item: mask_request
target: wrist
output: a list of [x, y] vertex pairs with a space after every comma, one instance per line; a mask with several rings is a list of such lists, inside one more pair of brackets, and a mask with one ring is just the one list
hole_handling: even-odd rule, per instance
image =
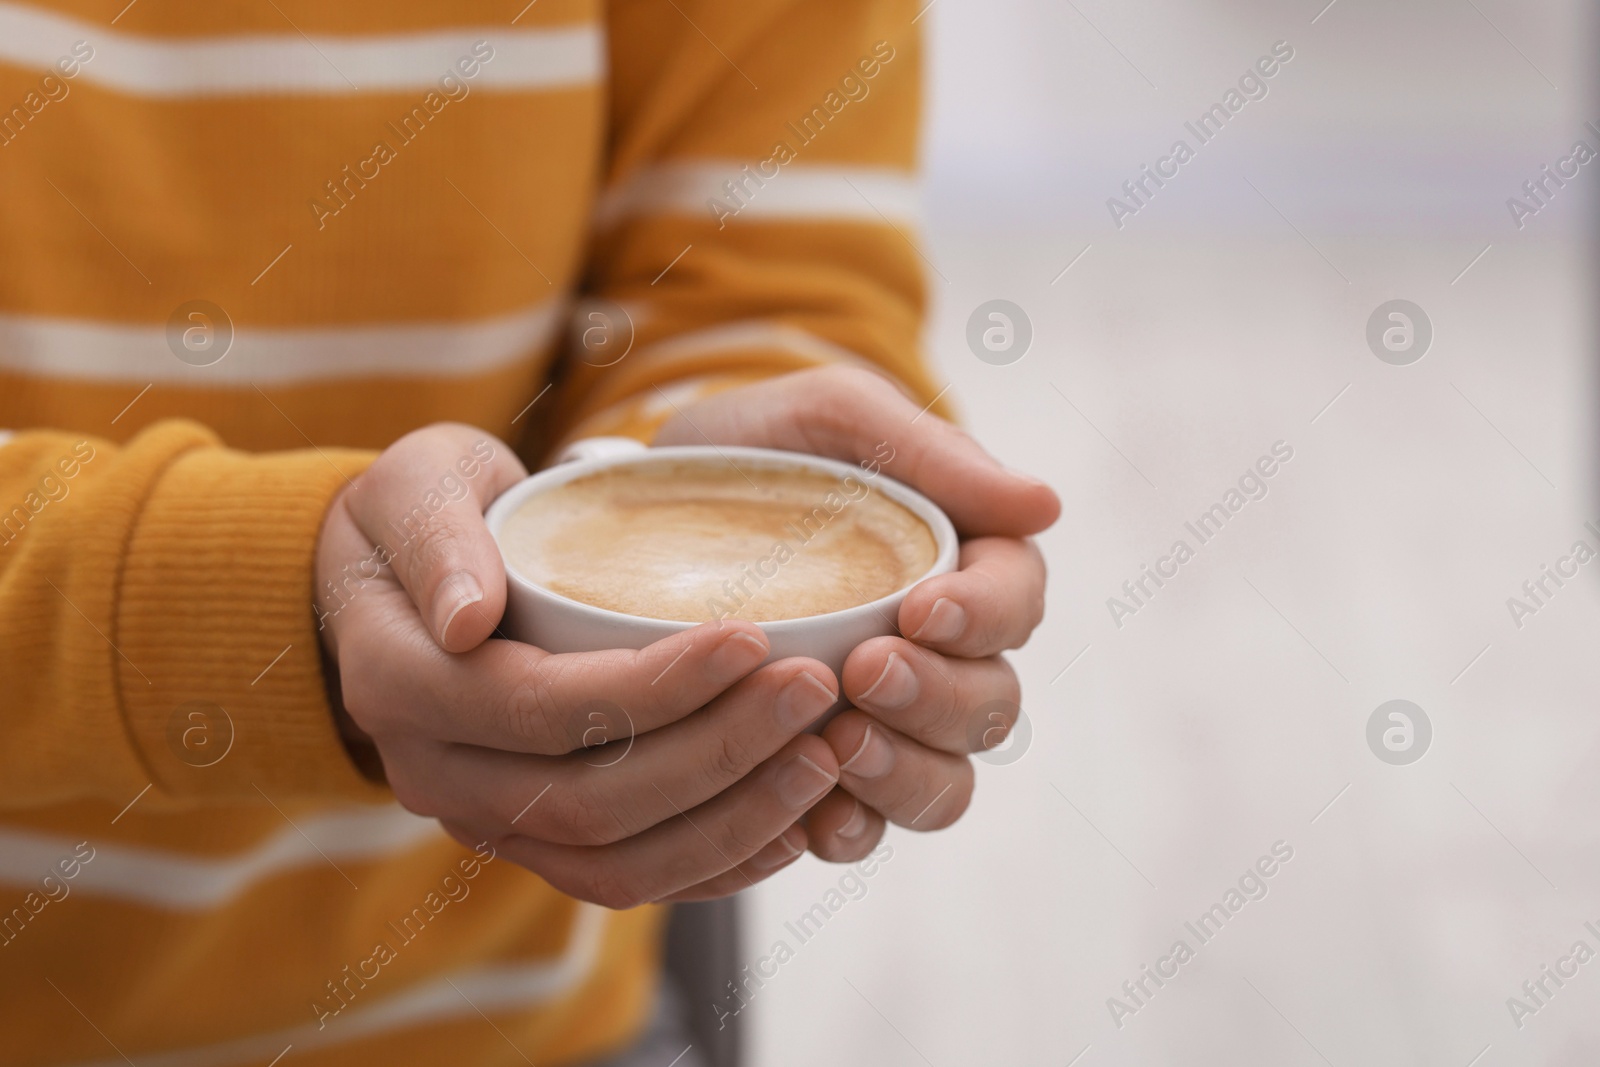
[[339, 737], [350, 759], [366, 779], [383, 785], [386, 781], [381, 757], [373, 740], [353, 719], [344, 706], [337, 662], [325, 644], [321, 647], [321, 665], [328, 705]]

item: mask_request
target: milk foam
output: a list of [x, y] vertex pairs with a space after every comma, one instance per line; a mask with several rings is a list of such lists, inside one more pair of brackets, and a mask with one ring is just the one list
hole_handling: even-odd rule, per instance
[[909, 510], [872, 489], [869, 477], [853, 475], [841, 479], [815, 471], [713, 461], [614, 467], [557, 486], [524, 502], [506, 521], [499, 538], [514, 568], [527, 579], [569, 598], [634, 616], [700, 622], [725, 614], [758, 622], [820, 615], [870, 602], [912, 584], [932, 567], [938, 551], [931, 529]]

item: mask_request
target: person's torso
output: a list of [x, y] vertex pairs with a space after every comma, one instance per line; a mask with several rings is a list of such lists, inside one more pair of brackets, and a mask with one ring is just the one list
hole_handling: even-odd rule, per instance
[[[243, 449], [385, 445], [414, 427], [453, 418], [514, 439], [519, 415], [543, 387], [565, 297], [576, 281], [604, 144], [605, 32], [596, 0], [459, 4], [299, 0], [64, 0], [0, 4], [0, 427], [56, 427], [121, 441], [161, 418], [191, 416]], [[638, 1014], [651, 913], [610, 916], [568, 900], [502, 858], [482, 862], [426, 821], [389, 806], [318, 810], [287, 803], [161, 812], [86, 802], [0, 816], [0, 1065], [136, 1061], [143, 1067], [266, 1064], [292, 1045], [290, 1064], [546, 1062], [605, 1038]]]
[[383, 446], [410, 428], [441, 419], [461, 419], [502, 433], [536, 391], [564, 297], [578, 273], [604, 144], [605, 32], [596, 0], [451, 5], [310, 0], [137, 0], [118, 14], [116, 2], [0, 3], [0, 426], [72, 428], [121, 440], [163, 416], [194, 416], [240, 447]]

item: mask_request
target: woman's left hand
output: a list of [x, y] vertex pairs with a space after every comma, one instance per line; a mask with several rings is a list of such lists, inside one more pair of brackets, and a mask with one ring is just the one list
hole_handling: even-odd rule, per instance
[[919, 408], [887, 379], [863, 369], [831, 367], [804, 371], [727, 391], [684, 407], [657, 433], [656, 445], [716, 444], [767, 447], [816, 454], [851, 462], [879, 460], [885, 473], [921, 491], [945, 511], [962, 537], [959, 570], [921, 582], [905, 598], [897, 622], [903, 637], [879, 637], [861, 644], [848, 657], [841, 680], [844, 695], [854, 707], [837, 716], [823, 731], [843, 771], [837, 788], [810, 811], [805, 821], [811, 850], [826, 860], [849, 863], [866, 855], [882, 836], [886, 820], [917, 831], [945, 828], [961, 816], [970, 801], [974, 777], [969, 754], [1000, 744], [1020, 713], [1020, 683], [1000, 652], [1022, 646], [1043, 616], [1045, 572], [1042, 556], [1028, 537], [1052, 525], [1060, 511], [1059, 499], [1046, 484], [1001, 466], [961, 429]]

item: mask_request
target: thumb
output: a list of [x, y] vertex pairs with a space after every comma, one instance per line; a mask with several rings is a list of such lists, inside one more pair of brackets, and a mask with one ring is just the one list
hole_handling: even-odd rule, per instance
[[816, 454], [855, 463], [875, 462], [875, 467], [921, 491], [945, 511], [963, 537], [992, 536], [1019, 537], [1036, 534], [1052, 525], [1060, 515], [1060, 500], [1046, 484], [1003, 466], [965, 432], [915, 404], [883, 375], [852, 367], [833, 366], [797, 372], [713, 395], [694, 404], [691, 416], [681, 410], [659, 430], [654, 443], [750, 445]]
[[526, 476], [526, 470], [508, 445], [484, 431], [462, 424], [439, 424], [408, 434], [382, 453], [346, 494], [347, 505], [363, 535], [382, 548], [392, 571], [411, 598], [434, 640], [448, 652], [466, 652], [485, 641], [499, 624], [505, 608], [506, 577], [500, 552], [483, 519], [484, 510], [501, 492]]

